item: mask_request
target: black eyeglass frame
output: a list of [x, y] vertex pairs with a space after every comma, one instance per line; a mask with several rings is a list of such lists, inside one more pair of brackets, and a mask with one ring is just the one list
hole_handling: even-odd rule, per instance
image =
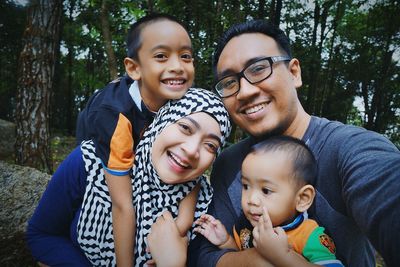
[[[222, 98], [226, 98], [232, 96], [236, 94], [240, 91], [240, 80], [241, 78], [245, 78], [245, 80], [251, 84], [255, 84], [261, 82], [265, 80], [271, 76], [273, 72], [273, 63], [275, 63], [285, 61], [290, 61], [292, 58], [288, 56], [269, 56], [271, 57], [266, 57], [260, 58], [252, 62], [249, 62], [239, 73], [231, 74], [225, 76], [220, 78], [215, 84], [214, 86], [214, 90], [217, 94], [219, 96]], [[262, 61], [264, 60], [268, 60], [270, 64], [271, 71], [269, 75], [268, 75], [264, 78], [260, 80], [253, 82], [248, 79], [244, 73], [249, 67], [258, 62]], [[226, 79], [228, 77], [232, 77], [232, 76], [236, 77], [238, 82], [238, 88], [236, 91], [231, 94], [223, 96], [218, 88], [218, 86], [222, 80]], [[223, 88], [220, 90], [223, 91]]]

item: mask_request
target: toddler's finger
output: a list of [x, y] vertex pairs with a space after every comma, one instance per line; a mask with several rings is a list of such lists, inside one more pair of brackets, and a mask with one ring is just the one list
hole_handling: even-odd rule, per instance
[[156, 265], [155, 261], [152, 259], [151, 259], [146, 262], [146, 266], [151, 267], [155, 267]]

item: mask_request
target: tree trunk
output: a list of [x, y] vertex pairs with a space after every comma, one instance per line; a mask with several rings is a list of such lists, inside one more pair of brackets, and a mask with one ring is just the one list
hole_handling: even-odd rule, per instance
[[118, 73], [117, 62], [114, 51], [112, 45], [112, 40], [108, 18], [108, 15], [107, 0], [102, 0], [101, 9], [101, 16], [100, 16], [102, 32], [104, 40], [105, 48], [108, 60], [109, 71], [110, 73], [110, 77], [112, 80], [117, 78], [118, 77]]
[[59, 33], [62, 5], [61, 1], [47, 0], [36, 0], [29, 6], [28, 11], [27, 27], [24, 33], [23, 42], [24, 46], [20, 56], [20, 64], [18, 78], [16, 112], [16, 163], [31, 166], [48, 172], [52, 172], [52, 165], [49, 141], [49, 103], [54, 77], [54, 71], [57, 52], [59, 48]]
[[256, 18], [260, 19], [264, 19], [265, 17], [265, 0], [259, 0], [259, 3], [257, 13], [258, 13], [257, 15], [258, 17]]
[[[73, 80], [72, 78], [73, 70], [74, 50], [72, 42], [68, 42], [67, 45], [68, 54], [67, 57], [68, 74], [67, 83], [67, 95], [66, 93], [67, 101], [67, 110], [66, 119], [67, 127], [69, 134], [72, 134], [73, 129], [75, 126], [75, 118], [73, 110], [74, 110], [74, 104], [73, 97], [74, 95]], [[70, 0], [69, 13], [69, 23], [73, 23], [73, 14], [76, 2], [73, 0], [71, 2]], [[72, 36], [72, 33], [69, 34]]]
[[275, 12], [274, 19], [273, 23], [277, 26], [279, 27], [280, 23], [281, 16], [282, 4], [282, 0], [278, 0], [276, 1]]

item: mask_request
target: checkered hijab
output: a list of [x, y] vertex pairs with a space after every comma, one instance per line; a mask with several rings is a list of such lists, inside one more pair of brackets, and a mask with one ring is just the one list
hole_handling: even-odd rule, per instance
[[[219, 124], [222, 137], [221, 138], [222, 144], [229, 135], [230, 131], [230, 123], [227, 111], [218, 97], [209, 91], [202, 89], [190, 89], [183, 98], [169, 102], [159, 110], [153, 122], [145, 133], [136, 150], [135, 163], [135, 167], [133, 170], [133, 200], [136, 211], [137, 222], [136, 239], [135, 260], [136, 258], [135, 266], [142, 266], [151, 257], [146, 252], [147, 242], [146, 238], [150, 231], [151, 226], [155, 221], [165, 210], [169, 210], [175, 219], [178, 214], [178, 209], [180, 201], [192, 191], [196, 184], [201, 184], [195, 211], [195, 220], [206, 212], [212, 196], [212, 189], [204, 176], [197, 177], [192, 181], [181, 184], [170, 185], [161, 181], [151, 162], [151, 154], [152, 146], [157, 136], [164, 128], [182, 118], [191, 114], [198, 112], [205, 112], [213, 117]], [[190, 229], [189, 238], [195, 238], [193, 233]]]

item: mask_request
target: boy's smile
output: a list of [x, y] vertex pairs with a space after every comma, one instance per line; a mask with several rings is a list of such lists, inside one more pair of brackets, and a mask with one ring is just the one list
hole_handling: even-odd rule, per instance
[[181, 98], [192, 84], [194, 79], [194, 71], [191, 41], [187, 32], [182, 26], [175, 22], [167, 20], [160, 20], [147, 25], [142, 30], [141, 35], [141, 45], [138, 51], [138, 61], [128, 58], [125, 59], [125, 65], [128, 73], [131, 77], [139, 82], [139, 87], [142, 98], [147, 107], [152, 111], [156, 111], [170, 99], [177, 99]]

